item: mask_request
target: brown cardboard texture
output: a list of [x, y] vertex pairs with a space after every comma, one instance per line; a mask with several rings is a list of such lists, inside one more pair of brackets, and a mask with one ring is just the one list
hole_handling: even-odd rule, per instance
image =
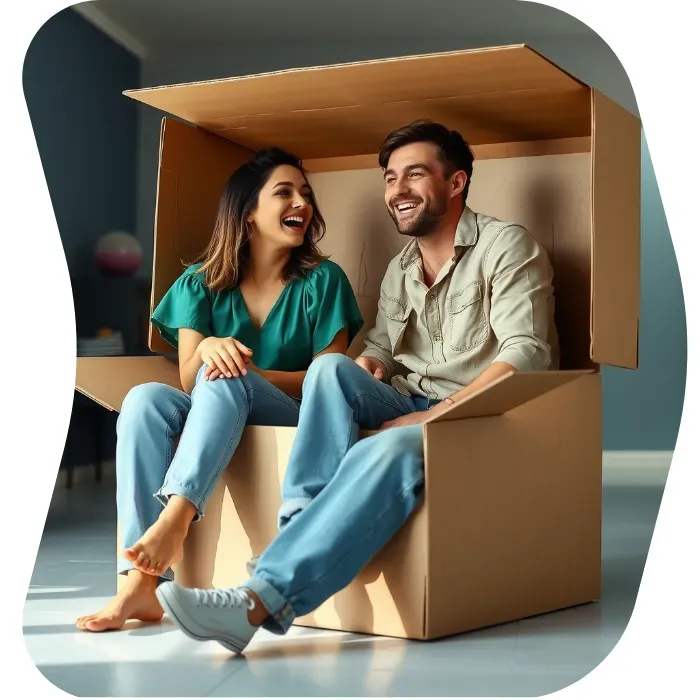
[[[320, 247], [348, 273], [366, 324], [348, 353], [354, 357], [363, 349], [362, 335], [375, 321], [380, 283], [389, 262], [405, 244], [386, 212], [376, 155], [387, 133], [417, 117], [432, 118], [460, 131], [473, 146], [476, 158], [468, 203], [471, 209], [524, 225], [547, 249], [554, 268], [559, 369], [540, 373], [515, 373], [460, 402], [424, 427], [426, 485], [424, 503], [379, 555], [349, 585], [296, 624], [418, 639], [439, 637], [596, 600], [600, 594], [601, 486], [602, 439], [600, 363], [637, 368], [640, 120], [524, 45], [285, 71], [255, 76], [132, 91], [126, 94], [189, 123], [165, 117], [161, 133], [152, 306], [207, 242], [220, 190], [231, 171], [257, 147], [279, 144], [303, 158], [329, 230]], [[246, 579], [245, 562], [275, 538], [280, 486], [296, 429], [249, 426], [201, 521], [191, 527], [183, 561], [175, 568], [178, 581], [189, 586], [233, 586]], [[175, 365], [163, 357], [78, 359], [77, 388], [115, 411], [131, 387], [145, 381], [179, 382]], [[151, 349], [159, 353], [167, 347], [151, 332]]]

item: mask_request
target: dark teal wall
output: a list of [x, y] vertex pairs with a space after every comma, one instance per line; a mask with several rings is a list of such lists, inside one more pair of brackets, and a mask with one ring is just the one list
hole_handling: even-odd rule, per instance
[[[136, 103], [122, 95], [123, 90], [138, 86], [140, 78], [140, 61], [68, 7], [52, 17], [37, 32], [27, 52], [23, 73], [24, 92], [72, 282], [78, 334], [91, 335], [100, 325], [122, 330], [127, 342], [133, 335], [133, 305], [118, 282], [102, 279], [93, 262], [93, 251], [97, 239], [106, 232], [117, 229], [135, 232], [138, 147], [138, 115]], [[102, 459], [113, 458], [115, 446], [115, 417], [77, 394], [61, 466], [88, 464], [96, 460], [100, 450]], [[31, 212], [27, 212], [26, 245], [31, 249]]]
[[136, 219], [136, 191], [138, 124], [136, 103], [121, 94], [123, 90], [138, 86], [140, 75], [139, 60], [69, 8], [51, 17], [38, 31], [27, 52], [23, 74], [23, 84], [30, 117], [71, 275], [96, 274], [92, 262], [92, 253], [96, 240], [109, 230], [118, 229], [134, 232]]
[[664, 209], [646, 141], [643, 141], [642, 157], [641, 254], [641, 292], [639, 370], [635, 372], [605, 367], [603, 374], [604, 448], [610, 450], [672, 450], [675, 446], [683, 406], [687, 358], [686, 325], [683, 292], [675, 253]]

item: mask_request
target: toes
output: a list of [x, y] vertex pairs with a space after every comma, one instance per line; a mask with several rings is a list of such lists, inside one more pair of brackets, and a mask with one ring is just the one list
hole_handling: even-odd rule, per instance
[[144, 556], [140, 556], [134, 564], [134, 566], [142, 572], [146, 574], [150, 574], [151, 564], [150, 559]]
[[80, 618], [76, 621], [77, 626], [81, 629], [85, 630], [87, 623], [93, 620], [97, 617], [97, 613], [92, 615], [84, 616]]
[[139, 555], [139, 551], [132, 547], [124, 550], [124, 555], [126, 559], [132, 562], [136, 560]]
[[112, 621], [110, 618], [100, 618], [87, 621], [85, 628], [90, 631], [97, 632], [103, 631], [108, 628], [108, 627]]

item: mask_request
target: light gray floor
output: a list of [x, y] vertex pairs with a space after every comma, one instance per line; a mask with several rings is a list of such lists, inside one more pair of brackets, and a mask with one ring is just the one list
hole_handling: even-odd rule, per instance
[[72, 491], [56, 490], [23, 613], [25, 638], [30, 655], [46, 679], [75, 696], [536, 696], [556, 691], [583, 677], [603, 660], [621, 637], [633, 608], [662, 493], [661, 485], [606, 484], [604, 496], [604, 582], [601, 602], [440, 641], [424, 643], [294, 628], [285, 639], [261, 632], [247, 650], [245, 658], [233, 656], [216, 643], [193, 643], [166, 620], [156, 625], [129, 624], [124, 631], [96, 635], [78, 631], [73, 624], [75, 617], [97, 611], [115, 591], [115, 531], [114, 484], [109, 477], [103, 485], [77, 484]]

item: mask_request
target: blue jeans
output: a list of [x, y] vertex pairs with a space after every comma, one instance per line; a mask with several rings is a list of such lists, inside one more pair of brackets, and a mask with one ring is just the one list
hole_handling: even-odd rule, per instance
[[377, 429], [386, 421], [430, 407], [428, 398], [403, 396], [392, 387], [379, 381], [343, 354], [327, 354], [311, 363], [305, 379], [297, 432], [283, 484], [283, 504], [280, 516], [281, 532], [260, 557], [253, 577], [242, 585], [258, 595], [271, 616], [264, 625], [268, 630], [282, 635], [287, 631], [296, 617], [312, 612], [331, 596], [348, 585], [402, 526], [421, 501], [424, 482], [423, 434], [421, 425], [393, 428], [358, 441], [359, 428]]
[[[132, 546], [156, 520], [171, 495], [179, 495], [189, 500], [197, 509], [195, 520], [199, 520], [204, 514], [207, 501], [240, 441], [246, 423], [257, 425], [296, 426], [299, 415], [299, 403], [272, 385], [255, 372], [249, 372], [245, 377], [207, 381], [203, 378], [205, 365], [199, 371], [191, 396], [165, 384], [147, 383], [134, 387], [125, 398], [117, 424], [117, 505], [124, 549]], [[127, 559], [119, 558], [118, 571], [123, 574], [134, 567]], [[169, 568], [161, 578], [173, 580], [173, 572]], [[180, 440], [176, 451], [173, 443], [179, 434]]]

